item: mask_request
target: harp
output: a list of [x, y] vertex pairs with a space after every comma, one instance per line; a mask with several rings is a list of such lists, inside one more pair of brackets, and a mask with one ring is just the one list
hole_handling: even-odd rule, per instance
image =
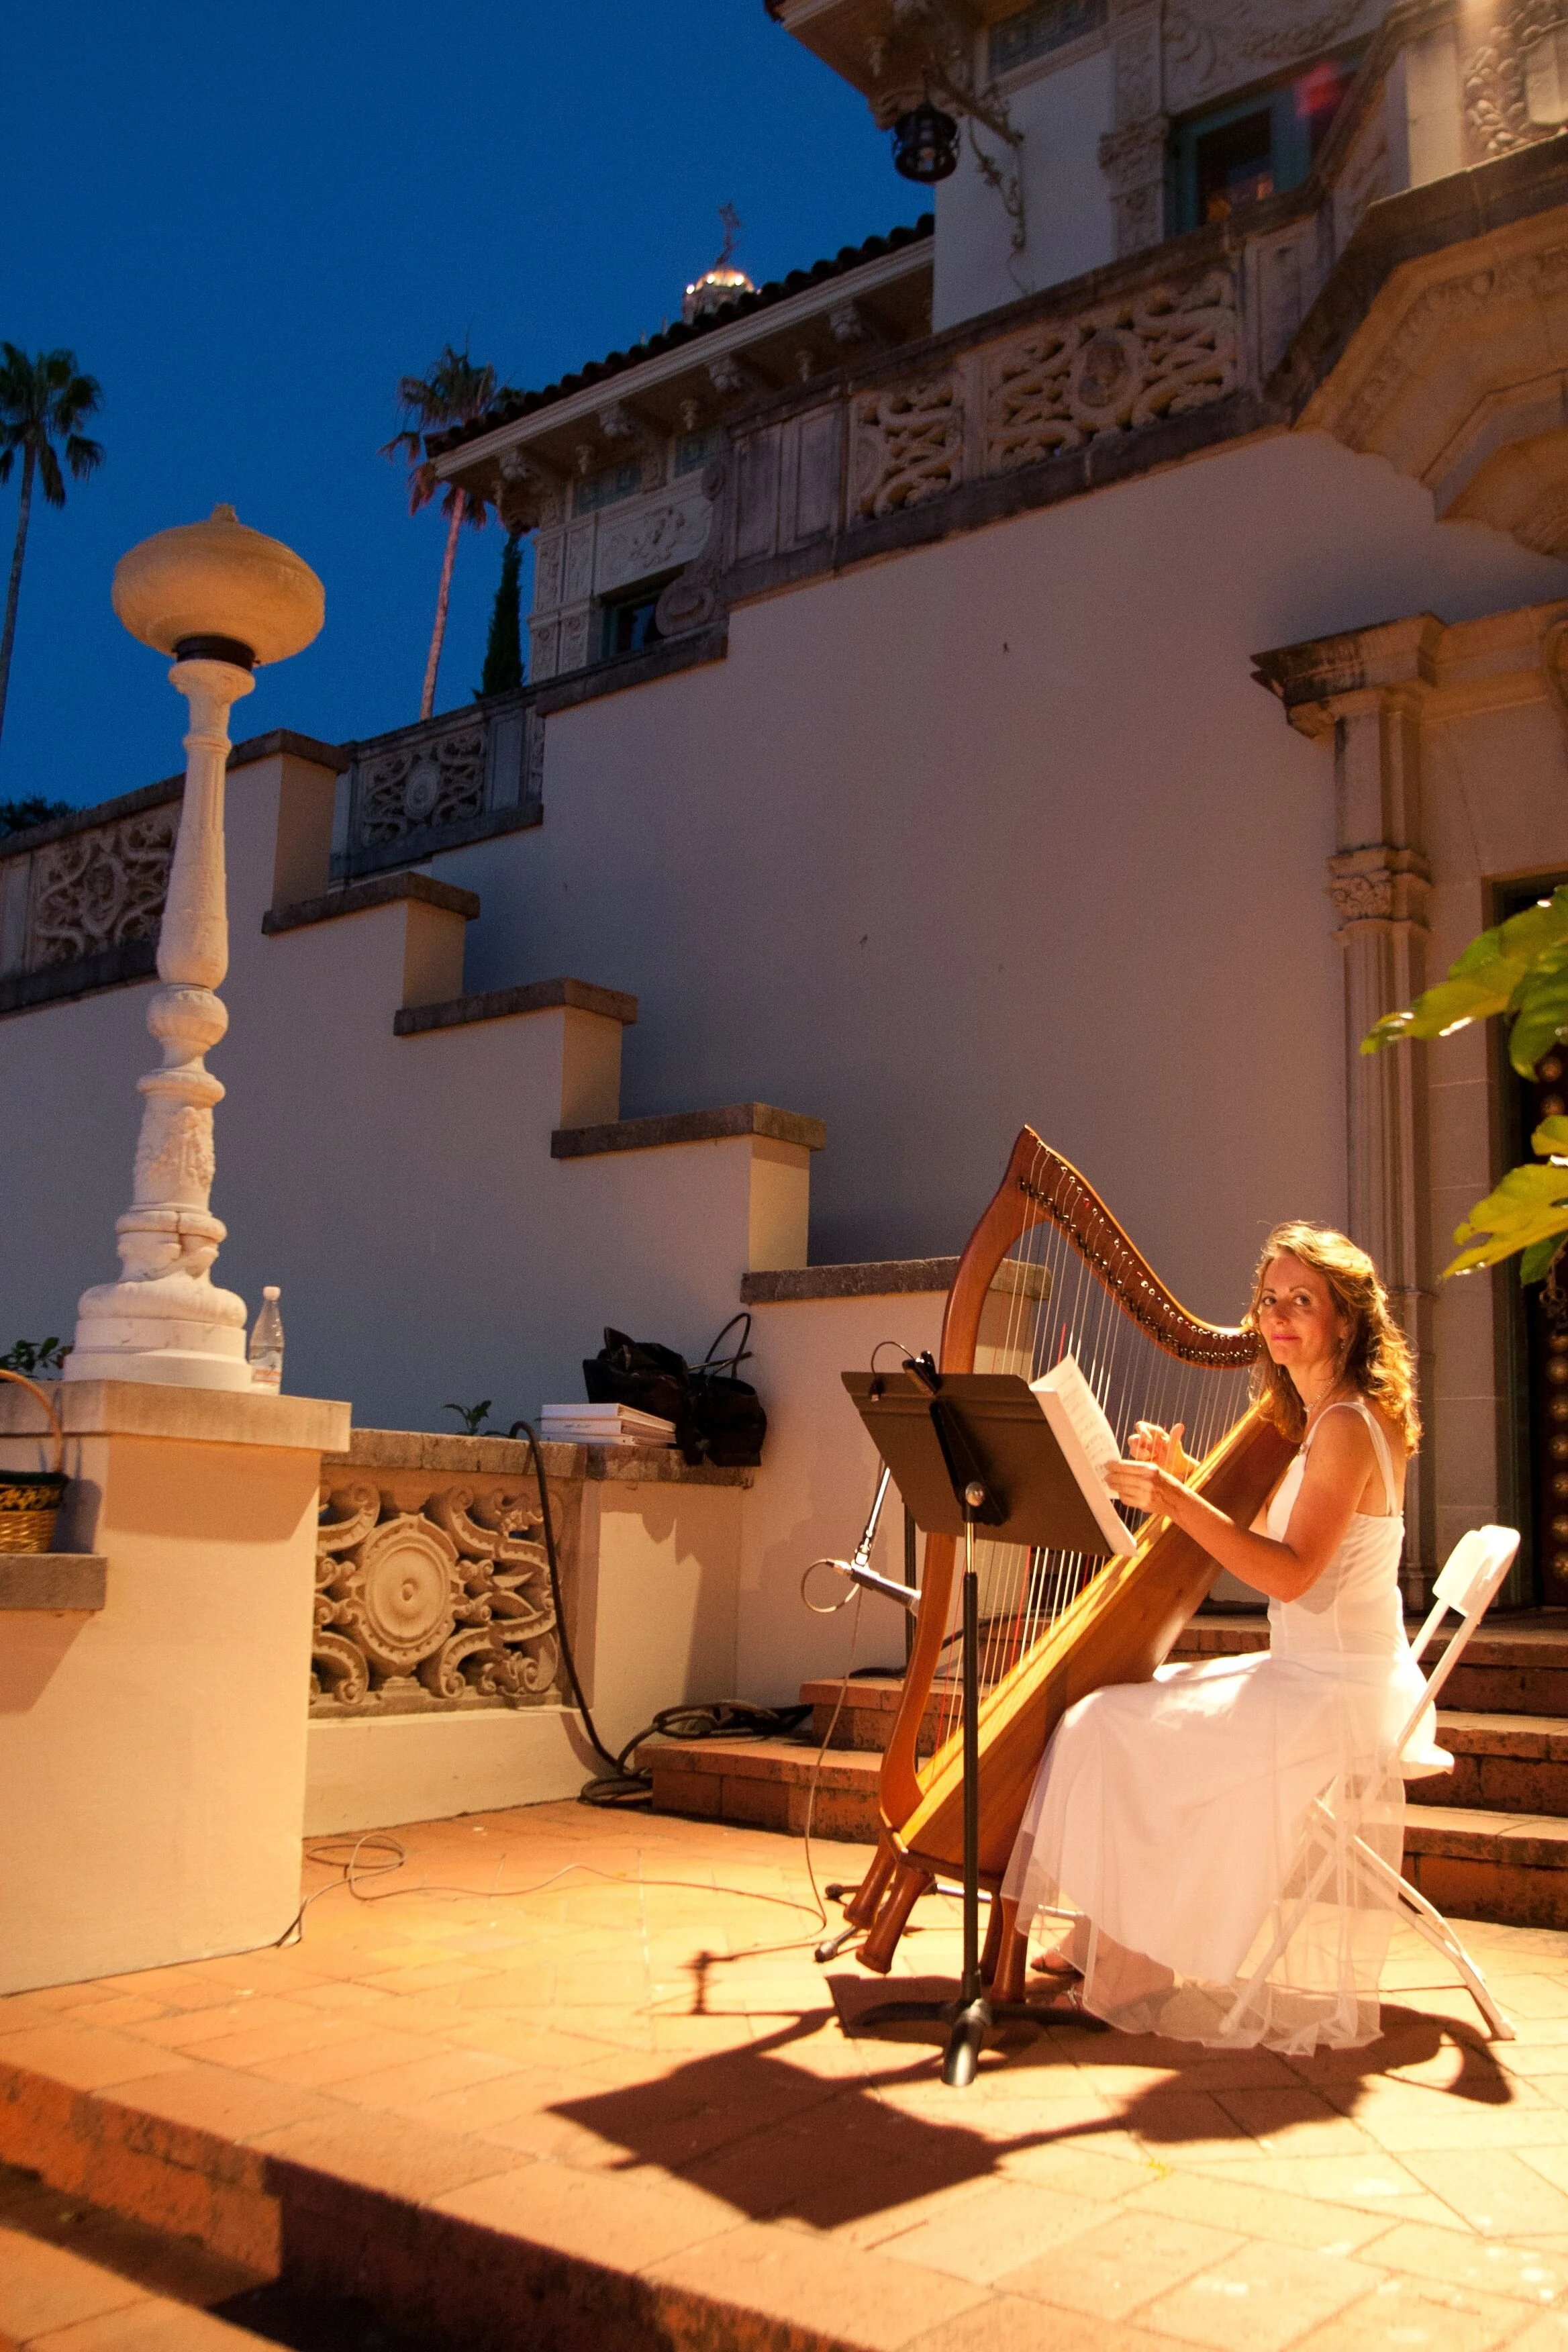
[[[1250, 1522], [1280, 1477], [1295, 1449], [1249, 1401], [1249, 1375], [1259, 1344], [1251, 1330], [1206, 1323], [1183, 1308], [1078, 1171], [1026, 1127], [1017, 1138], [1002, 1183], [963, 1252], [945, 1310], [938, 1364], [941, 1371], [1011, 1370], [1033, 1379], [1070, 1350], [1091, 1382], [1123, 1446], [1138, 1421], [1185, 1424], [1184, 1451], [1199, 1464], [1193, 1486], [1242, 1525]], [[1096, 1687], [1150, 1679], [1207, 1592], [1218, 1570], [1196, 1542], [1166, 1521], [1152, 1521], [1111, 1561], [977, 1542], [981, 1598], [980, 1882], [996, 1895], [1049, 1733], [1067, 1707]], [[844, 1907], [847, 1924], [867, 1931], [857, 1958], [886, 1973], [914, 1905], [940, 1874], [952, 1879], [963, 1867], [963, 1796], [955, 1538], [927, 1536], [919, 1604], [901, 1697], [880, 1769], [881, 1838], [870, 1871]], [[1022, 1998], [1024, 1949], [994, 1899], [984, 1968], [1004, 1999]]]

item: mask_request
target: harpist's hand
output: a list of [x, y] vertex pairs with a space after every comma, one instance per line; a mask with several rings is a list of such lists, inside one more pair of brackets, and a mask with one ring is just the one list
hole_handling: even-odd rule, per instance
[[1113, 1496], [1137, 1512], [1164, 1513], [1171, 1492], [1171, 1474], [1157, 1461], [1120, 1460], [1107, 1463], [1101, 1475]]
[[1129, 1453], [1134, 1462], [1152, 1464], [1170, 1472], [1172, 1475], [1184, 1480], [1191, 1466], [1181, 1444], [1185, 1423], [1179, 1423], [1169, 1433], [1157, 1424], [1141, 1421], [1129, 1440]]

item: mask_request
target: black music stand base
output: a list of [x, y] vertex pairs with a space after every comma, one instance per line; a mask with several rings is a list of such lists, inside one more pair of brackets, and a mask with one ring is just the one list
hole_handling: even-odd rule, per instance
[[1037, 2030], [1066, 2021], [1096, 2023], [1097, 2020], [1079, 2020], [1077, 2013], [1045, 2010], [1027, 2003], [994, 2002], [983, 1992], [967, 2003], [960, 1997], [950, 2001], [911, 2000], [882, 2003], [856, 2020], [856, 2030], [903, 2022], [940, 2022], [951, 2028], [942, 2066], [942, 2080], [949, 2087], [969, 2087], [976, 2074], [980, 2053], [997, 2025], [1024, 2022]]
[[878, 2005], [856, 2019], [856, 2030], [903, 2022], [937, 2022], [950, 2027], [942, 2080], [950, 2087], [968, 2087], [975, 2078], [980, 2053], [997, 2025], [1024, 2023], [1040, 2031], [1070, 2014], [1026, 2003], [993, 2001], [984, 1990], [979, 1964], [978, 1804], [978, 1589], [973, 1556], [973, 1516], [966, 1502], [963, 1618], [964, 1857], [963, 1975], [956, 1999], [945, 2001], [928, 2000], [896, 2000]]
[[[979, 1933], [979, 1636], [974, 1534], [977, 1520], [998, 1540], [1065, 1549], [1108, 1549], [1098, 1530], [1064, 1523], [1064, 1509], [1088, 1516], [1047, 1423], [1023, 1381], [1014, 1377], [940, 1375], [910, 1362], [903, 1388], [883, 1379], [843, 1376], [873, 1441], [927, 1531], [963, 1533], [965, 1547], [962, 1600], [963, 1748], [963, 1974], [954, 2000], [897, 2000], [879, 2004], [856, 2020], [856, 2029], [908, 2022], [934, 2022], [950, 2028], [942, 2079], [951, 2087], [967, 2087], [975, 2078], [981, 2051], [997, 2024], [1026, 2024], [1038, 2031], [1065, 2020], [1063, 2011], [989, 2000], [981, 1977]], [[1004, 1494], [980, 1447], [988, 1443], [1011, 1489]], [[1062, 1479], [1073, 1489], [1064, 1505]]]

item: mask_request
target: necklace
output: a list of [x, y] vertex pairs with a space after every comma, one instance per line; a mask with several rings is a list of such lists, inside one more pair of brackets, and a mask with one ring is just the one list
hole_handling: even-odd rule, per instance
[[1317, 1423], [1335, 1398], [1342, 1382], [1335, 1380], [1318, 1400], [1307, 1408], [1301, 1440], [1303, 1447], [1310, 1436]]

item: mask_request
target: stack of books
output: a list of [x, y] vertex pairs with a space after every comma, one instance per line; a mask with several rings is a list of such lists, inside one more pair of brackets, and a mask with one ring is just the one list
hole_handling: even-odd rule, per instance
[[671, 1447], [675, 1440], [675, 1426], [670, 1421], [623, 1405], [581, 1403], [543, 1405], [541, 1415], [539, 1434], [547, 1442], [613, 1446]]

